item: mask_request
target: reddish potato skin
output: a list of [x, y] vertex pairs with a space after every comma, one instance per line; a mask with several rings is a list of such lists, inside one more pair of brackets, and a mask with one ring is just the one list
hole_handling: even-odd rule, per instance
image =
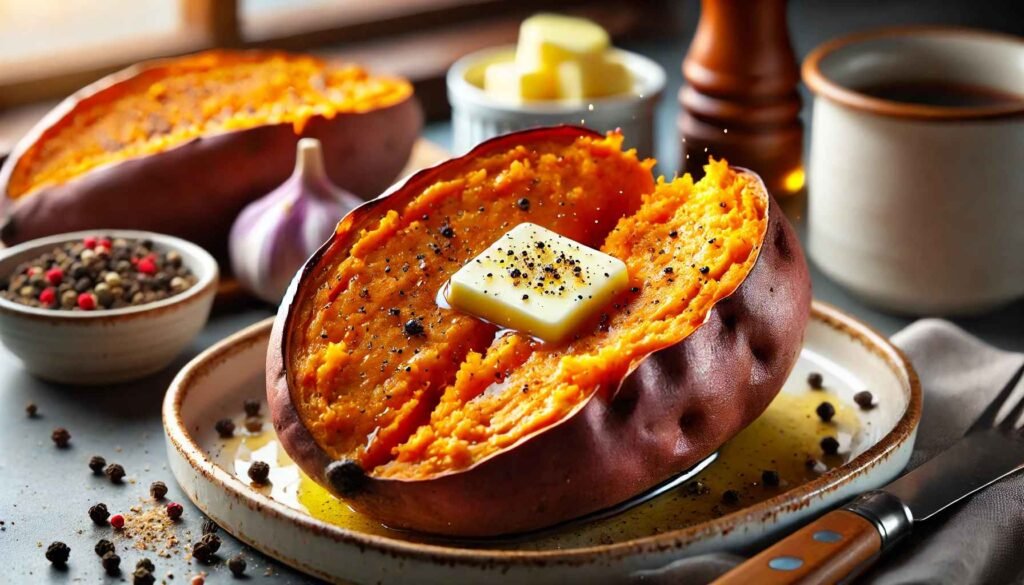
[[320, 116], [311, 118], [299, 135], [290, 123], [262, 126], [198, 138], [161, 152], [93, 169], [63, 184], [47, 186], [14, 200], [7, 196], [10, 177], [23, 154], [51, 127], [79, 108], [88, 107], [90, 99], [152, 67], [162, 66], [163, 60], [141, 64], [99, 80], [67, 98], [39, 122], [16, 146], [0, 171], [0, 189], [4, 221], [0, 236], [6, 246], [61, 232], [98, 228], [127, 228], [148, 230], [178, 236], [202, 245], [221, 261], [227, 260], [227, 237], [234, 219], [247, 204], [271, 191], [289, 177], [294, 167], [297, 140], [308, 136], [322, 141], [326, 169], [336, 185], [364, 198], [373, 198], [390, 185], [406, 163], [422, 126], [422, 111], [413, 96], [391, 106], [359, 114], [339, 114], [330, 119]]
[[[761, 184], [768, 203], [768, 224], [761, 250], [752, 271], [734, 293], [713, 307], [706, 322], [682, 342], [646, 357], [611, 397], [599, 392], [569, 418], [466, 470], [426, 480], [408, 481], [369, 478], [357, 493], [344, 496], [349, 505], [392, 527], [450, 536], [481, 537], [519, 533], [546, 527], [618, 504], [698, 463], [760, 415], [779, 391], [797, 359], [810, 309], [811, 291], [808, 270], [799, 242], [780, 209]], [[433, 169], [414, 176], [387, 195], [350, 213], [339, 227], [337, 237], [311, 259], [282, 304], [272, 332], [267, 359], [267, 392], [275, 427], [286, 451], [317, 482], [334, 491], [323, 470], [332, 461], [305, 427], [294, 408], [284, 366], [287, 349], [284, 343], [291, 303], [327, 253], [347, 249], [354, 225], [369, 215], [378, 216], [381, 207], [398, 208], [431, 178]], [[467, 156], [557, 135], [581, 136], [590, 131], [564, 128], [526, 131], [486, 142]], [[460, 164], [458, 158], [441, 166]]]

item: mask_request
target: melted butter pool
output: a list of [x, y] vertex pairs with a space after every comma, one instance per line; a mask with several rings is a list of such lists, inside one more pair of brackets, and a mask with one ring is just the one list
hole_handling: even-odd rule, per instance
[[[553, 530], [519, 541], [469, 543], [465, 545], [532, 550], [545, 550], [607, 544], [674, 530], [713, 519], [775, 496], [812, 479], [831, 468], [842, 464], [866, 441], [857, 408], [832, 392], [806, 389], [804, 368], [798, 368], [784, 391], [779, 394], [763, 415], [720, 449], [718, 459], [691, 481], [650, 501], [610, 518]], [[271, 467], [269, 486], [252, 486], [272, 498], [321, 520], [350, 530], [414, 541], [430, 541], [430, 537], [392, 530], [349, 508], [303, 474], [282, 449], [269, 423], [264, 422], [261, 431], [249, 431], [237, 420], [237, 437], [223, 441], [219, 450], [222, 463], [244, 481], [248, 481], [247, 470], [253, 460], [266, 461]], [[838, 455], [824, 456], [819, 443], [825, 435], [837, 438], [841, 447]], [[830, 423], [823, 423], [814, 411], [825, 400], [835, 406], [836, 414]], [[779, 476], [779, 486], [766, 485], [762, 479], [764, 471], [774, 471]], [[723, 495], [729, 489], [738, 495], [738, 502], [726, 501]]]

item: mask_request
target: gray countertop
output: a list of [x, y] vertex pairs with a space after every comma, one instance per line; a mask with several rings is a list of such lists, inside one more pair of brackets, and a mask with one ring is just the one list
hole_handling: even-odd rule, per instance
[[[215, 313], [205, 331], [168, 370], [137, 383], [104, 388], [78, 388], [53, 385], [31, 378], [5, 349], [0, 352], [0, 522], [1, 583], [114, 583], [128, 580], [137, 560], [145, 555], [156, 563], [158, 578], [174, 577], [166, 582], [188, 584], [190, 576], [206, 570], [209, 583], [233, 582], [223, 561], [206, 567], [187, 562], [181, 554], [167, 560], [119, 546], [125, 571], [121, 577], [106, 577], [92, 549], [96, 541], [110, 530], [93, 526], [86, 513], [89, 506], [102, 500], [113, 511], [124, 510], [147, 497], [149, 483], [163, 479], [170, 487], [169, 499], [185, 504], [182, 529], [198, 534], [203, 515], [183, 497], [167, 468], [159, 408], [165, 389], [178, 369], [202, 349], [247, 325], [272, 314], [271, 308], [254, 305]], [[790, 17], [795, 47], [801, 56], [826, 39], [845, 32], [878, 25], [920, 22], [982, 26], [1021, 34], [1024, 23], [1009, 17], [1011, 2], [923, 2], [915, 0], [869, 2], [804, 0], [791, 3]], [[658, 115], [657, 152], [663, 174], [673, 173], [679, 150], [675, 138], [676, 92], [680, 83], [679, 65], [695, 23], [697, 8], [692, 0], [681, 4], [687, 32], [678, 40], [626, 45], [658, 60], [668, 69], [670, 83]], [[984, 315], [955, 322], [993, 345], [1024, 352], [1024, 301]], [[846, 293], [812, 267], [815, 296], [859, 317], [889, 335], [913, 320], [879, 312]], [[245, 547], [221, 532], [225, 542], [219, 557], [226, 559], [242, 549], [248, 561], [250, 580], [271, 580], [275, 583], [308, 583], [312, 580]], [[91, 475], [85, 463], [93, 453], [124, 465], [130, 480], [117, 487], [103, 477]], [[53, 540], [64, 540], [73, 549], [67, 571], [52, 569], [42, 554]], [[71, 449], [55, 449], [49, 437], [55, 426], [66, 426], [72, 435]], [[425, 136], [443, 145], [449, 144], [449, 126], [444, 122], [429, 125]], [[785, 202], [787, 212], [803, 233], [803, 197]], [[39, 405], [39, 417], [26, 418], [24, 407], [30, 401]], [[804, 116], [807, 121], [809, 103], [805, 94]]]

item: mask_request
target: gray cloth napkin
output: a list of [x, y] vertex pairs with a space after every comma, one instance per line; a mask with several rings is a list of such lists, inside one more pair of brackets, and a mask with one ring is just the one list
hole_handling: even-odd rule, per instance
[[[912, 536], [861, 578], [860, 582], [886, 584], [943, 584], [1024, 583], [1024, 478], [1023, 474], [1002, 481], [918, 528]], [[960, 437], [1024, 362], [1024, 355], [1002, 351], [988, 345], [948, 322], [935, 319], [926, 319], [914, 323], [892, 337], [893, 342], [906, 352], [919, 374], [924, 392], [924, 406], [917, 441], [908, 469], [912, 469], [942, 451]], [[722, 553], [680, 560], [662, 569], [635, 574], [637, 583], [706, 583], [727, 571], [744, 558]]]

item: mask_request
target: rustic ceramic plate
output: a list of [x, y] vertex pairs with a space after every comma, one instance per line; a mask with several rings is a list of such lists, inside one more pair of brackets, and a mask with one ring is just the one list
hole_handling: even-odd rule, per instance
[[[240, 410], [244, 399], [263, 399], [264, 362], [271, 320], [258, 323], [217, 344], [187, 364], [172, 383], [162, 408], [171, 471], [193, 502], [228, 531], [263, 552], [310, 574], [335, 582], [397, 582], [442, 583], [492, 581], [542, 583], [567, 582], [617, 582], [639, 571], [661, 567], [681, 557], [722, 550], [747, 551], [851, 496], [887, 483], [903, 469], [911, 453], [921, 409], [921, 392], [915, 373], [901, 352], [875, 331], [830, 306], [815, 302], [801, 358], [780, 397], [763, 417], [722, 449], [720, 458], [702, 474], [702, 479], [623, 514], [590, 526], [579, 526], [515, 541], [444, 542], [391, 531], [355, 514], [303, 477], [279, 449], [269, 423], [251, 419], [245, 426]], [[250, 459], [272, 462], [271, 486], [253, 486], [245, 475]], [[213, 429], [215, 420], [233, 416], [239, 426], [236, 439], [222, 440]], [[842, 456], [824, 457], [816, 444], [822, 433], [839, 438]], [[867, 389], [872, 392], [877, 406], [865, 412], [853, 405], [852, 394]], [[825, 424], [814, 413], [815, 406], [826, 400], [838, 407], [835, 421]], [[773, 487], [762, 482], [761, 469], [783, 469], [781, 486]], [[806, 379], [811, 371], [823, 373], [826, 390], [810, 391]], [[734, 486], [741, 499], [731, 504], [720, 496]]]

